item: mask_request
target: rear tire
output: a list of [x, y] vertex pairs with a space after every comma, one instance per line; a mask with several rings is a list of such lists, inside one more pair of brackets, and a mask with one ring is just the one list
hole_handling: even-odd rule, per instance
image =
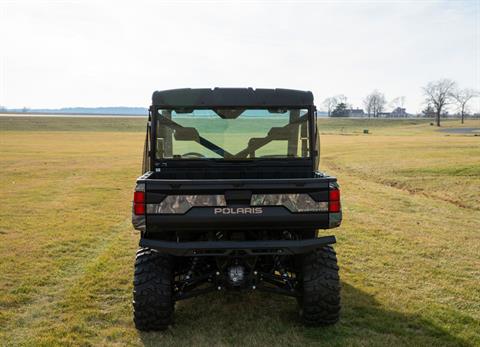
[[173, 324], [174, 306], [174, 302], [172, 293], [173, 275], [173, 261], [171, 257], [157, 252], [148, 248], [142, 248], [137, 251], [135, 264], [133, 297], [134, 319], [136, 328], [143, 331], [150, 331], [163, 330], [167, 329], [169, 325]]
[[303, 254], [301, 267], [302, 269], [302, 294], [299, 299], [300, 315], [303, 323], [307, 326], [317, 326], [334, 324], [339, 321], [340, 305], [340, 282], [339, 278], [336, 254], [332, 246], [329, 245], [304, 255]]

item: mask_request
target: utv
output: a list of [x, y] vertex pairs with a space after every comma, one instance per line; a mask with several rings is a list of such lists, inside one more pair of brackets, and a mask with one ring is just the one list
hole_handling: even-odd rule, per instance
[[337, 240], [324, 229], [339, 227], [342, 218], [339, 187], [335, 178], [318, 171], [319, 151], [319, 137], [316, 125], [316, 110], [311, 92], [282, 89], [264, 89], [217, 88], [213, 89], [179, 89], [154, 92], [149, 114], [143, 161], [143, 175], [137, 179], [133, 204], [133, 224], [141, 236], [135, 264], [133, 302], [135, 326], [141, 330], [163, 330], [173, 323], [175, 302], [213, 291], [239, 291], [256, 290], [286, 295], [297, 298], [301, 320], [307, 325], [326, 325], [338, 322], [340, 307], [340, 286], [336, 255], [332, 245]]

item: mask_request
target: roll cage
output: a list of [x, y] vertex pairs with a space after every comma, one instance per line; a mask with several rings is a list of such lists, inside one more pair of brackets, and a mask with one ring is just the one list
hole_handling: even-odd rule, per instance
[[[319, 145], [316, 121], [316, 108], [313, 104], [313, 95], [309, 92], [281, 89], [264, 89], [216, 88], [214, 89], [183, 89], [160, 91], [155, 92], [152, 97], [152, 104], [149, 109], [148, 123], [144, 151], [144, 156], [142, 172], [151, 171], [157, 171], [163, 167], [182, 167], [191, 166], [206, 167], [230, 165], [234, 166], [254, 163], [258, 166], [310, 166], [314, 172], [318, 164], [318, 151]], [[282, 127], [272, 127], [266, 136], [250, 143], [242, 150], [236, 153], [231, 153], [198, 134], [170, 119], [159, 116], [159, 110], [196, 109], [214, 109], [245, 108], [247, 107], [262, 109], [280, 108], [291, 109], [306, 109], [307, 113]], [[243, 156], [279, 138], [282, 131], [308, 119], [308, 139], [309, 156], [304, 158], [263, 158], [247, 159]], [[221, 158], [195, 159], [186, 160], [156, 157], [156, 142], [159, 122], [166, 127], [183, 133], [189, 139], [218, 154]]]

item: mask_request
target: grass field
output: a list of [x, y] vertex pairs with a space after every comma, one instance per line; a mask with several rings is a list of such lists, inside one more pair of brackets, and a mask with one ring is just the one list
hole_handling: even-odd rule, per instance
[[[139, 238], [130, 225], [130, 202], [135, 179], [140, 173], [145, 119], [18, 118], [0, 117], [0, 193], [2, 204], [0, 211], [0, 346], [103, 345], [248, 345], [383, 346], [387, 345], [432, 346], [480, 345], [480, 136], [439, 133], [425, 121], [321, 120], [320, 127], [323, 134], [321, 169], [338, 177], [343, 193], [344, 223], [335, 233], [342, 283], [342, 317], [338, 325], [325, 328], [305, 328], [298, 323], [295, 300], [258, 293], [238, 295], [216, 293], [177, 304], [176, 325], [166, 333], [140, 333], [133, 327], [131, 307], [133, 261]], [[467, 121], [465, 127], [480, 127], [480, 121]], [[444, 127], [460, 127], [459, 121], [444, 123]], [[370, 135], [361, 134], [366, 127]]]

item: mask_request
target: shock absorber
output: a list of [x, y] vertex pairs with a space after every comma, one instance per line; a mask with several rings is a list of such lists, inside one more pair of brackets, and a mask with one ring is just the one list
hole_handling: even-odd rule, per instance
[[182, 284], [182, 286], [180, 290], [182, 292], [184, 291], [186, 286], [187, 286], [193, 275], [195, 269], [199, 260], [198, 257], [193, 257], [192, 259], [192, 263], [186, 275], [185, 274], [185, 279]]

